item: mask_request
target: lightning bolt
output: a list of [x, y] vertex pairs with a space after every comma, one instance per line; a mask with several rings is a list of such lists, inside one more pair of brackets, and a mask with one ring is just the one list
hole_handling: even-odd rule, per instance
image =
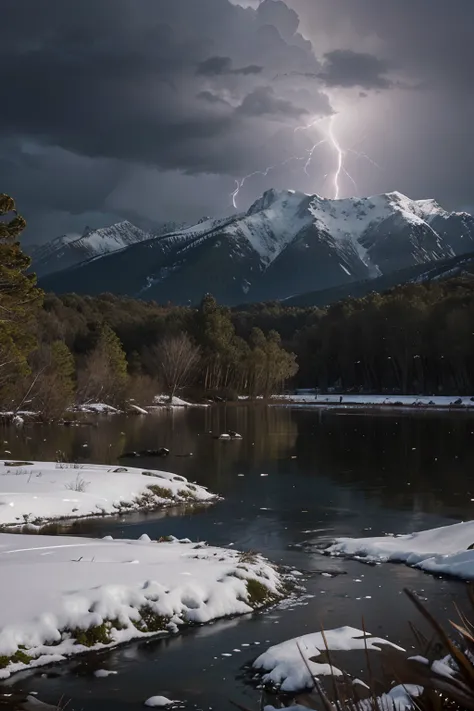
[[[241, 180], [235, 180], [235, 190], [231, 194], [232, 203], [234, 208], [237, 209], [237, 199], [240, 191], [248, 179], [257, 175], [267, 177], [270, 171], [287, 164], [294, 160], [297, 161], [307, 160], [307, 155], [302, 156], [292, 156], [278, 164], [269, 166], [263, 170], [258, 170], [246, 175]], [[306, 151], [306, 154], [311, 153], [311, 149]]]
[[[323, 145], [329, 146], [335, 155], [335, 168], [332, 175], [333, 199], [339, 199], [341, 192], [341, 178], [344, 174], [351, 182], [357, 194], [359, 190], [355, 180], [346, 167], [345, 159], [348, 153], [365, 160], [378, 168], [381, 168], [370, 156], [353, 148], [343, 148], [336, 134], [336, 125], [337, 114], [332, 114], [329, 118], [325, 116], [319, 117], [308, 124], [295, 127], [294, 134], [301, 131], [306, 131], [317, 126], [324, 121], [328, 121], [327, 128], [321, 127], [319, 129], [325, 137], [313, 144], [311, 148], [307, 149], [304, 156], [293, 156], [280, 163], [268, 167], [263, 170], [257, 170], [245, 176], [239, 180], [235, 180], [235, 189], [231, 195], [233, 207], [237, 210], [237, 199], [243, 186], [248, 179], [257, 175], [268, 176], [270, 171], [287, 164], [292, 161], [305, 161], [303, 168], [305, 174], [310, 177], [309, 169], [317, 148]], [[329, 173], [324, 176], [324, 183], [328, 179]]]
[[352, 179], [352, 178], [347, 172], [343, 165], [344, 159], [344, 153], [334, 132], [334, 124], [336, 115], [332, 115], [329, 120], [328, 139], [336, 154], [337, 164], [333, 179], [334, 191], [334, 199], [339, 199], [340, 191], [340, 186], [339, 182], [342, 171]]
[[310, 165], [315, 151], [319, 146], [327, 143], [327, 139], [323, 139], [318, 142], [312, 146], [313, 147], [309, 150], [309, 154], [306, 162], [303, 169], [306, 175], [309, 177], [308, 169]]
[[295, 134], [300, 131], [304, 131], [314, 127], [315, 126], [322, 121], [327, 118], [326, 116], [322, 116], [317, 118], [309, 124], [297, 126], [294, 130], [294, 134]]

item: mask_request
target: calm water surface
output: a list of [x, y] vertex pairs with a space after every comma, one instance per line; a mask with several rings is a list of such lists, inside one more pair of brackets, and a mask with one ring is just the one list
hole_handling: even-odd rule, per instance
[[[146, 532], [152, 539], [167, 534], [263, 553], [274, 561], [298, 567], [305, 575], [307, 594], [297, 604], [184, 632], [180, 635], [157, 641], [132, 644], [109, 653], [78, 658], [61, 666], [18, 675], [3, 684], [38, 694], [43, 701], [55, 704], [61, 696], [71, 700], [69, 708], [88, 711], [138, 709], [149, 696], [161, 694], [184, 701], [188, 708], [232, 709], [231, 700], [258, 709], [259, 693], [242, 679], [242, 667], [271, 644], [319, 629], [345, 625], [360, 626], [363, 617], [368, 630], [407, 646], [413, 643], [407, 620], [418, 618], [402, 592], [406, 586], [420, 593], [440, 619], [452, 612], [452, 599], [465, 595], [460, 583], [434, 578], [400, 565], [367, 566], [353, 561], [333, 560], [320, 555], [318, 548], [335, 537], [403, 533], [471, 518], [474, 505], [474, 420], [470, 415], [426, 414], [367, 415], [285, 407], [225, 406], [215, 408], [166, 411], [147, 417], [104, 417], [96, 427], [35, 426], [2, 430], [1, 441], [12, 457], [51, 460], [60, 451], [72, 460], [116, 463], [122, 451], [168, 447], [172, 454], [165, 460], [120, 460], [129, 465], [166, 469], [181, 474], [226, 497], [218, 505], [194, 512], [170, 511], [160, 515], [143, 515], [88, 521], [74, 527], [74, 534], [136, 538]], [[211, 436], [231, 428], [243, 434], [243, 441], [219, 442]], [[118, 671], [118, 675], [96, 680], [93, 671], [101, 667]], [[323, 571], [335, 573], [333, 577], [322, 576]]]

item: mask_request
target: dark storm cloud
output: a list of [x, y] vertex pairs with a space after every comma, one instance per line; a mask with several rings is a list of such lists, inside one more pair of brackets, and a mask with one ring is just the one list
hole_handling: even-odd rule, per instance
[[393, 85], [386, 75], [389, 70], [388, 62], [371, 54], [355, 52], [351, 50], [334, 50], [324, 55], [323, 71], [319, 73], [319, 78], [329, 87], [360, 87], [366, 89], [388, 89]]
[[[310, 145], [312, 133], [292, 133], [296, 123], [342, 111], [339, 124], [344, 127], [344, 111], [352, 112], [348, 130], [359, 121], [366, 138], [363, 148], [383, 166], [375, 170], [359, 160], [357, 177], [362, 193], [394, 188], [420, 197], [432, 196], [453, 205], [474, 205], [471, 155], [465, 147], [473, 144], [474, 100], [472, 89], [474, 0], [400, 0], [390, 3], [383, 0], [265, 0], [253, 3], [243, 0], [171, 0], [14, 0], [3, 3], [0, 51], [0, 81], [7, 95], [0, 110], [0, 171], [3, 189], [13, 192], [31, 214], [83, 214], [152, 215], [154, 219], [169, 219], [168, 208], [173, 203], [177, 219], [226, 212], [234, 178], [277, 163]], [[249, 199], [274, 183], [307, 190], [327, 189], [314, 162], [310, 178], [296, 169], [290, 173], [275, 171], [267, 178], [248, 180]], [[347, 135], [349, 147], [358, 136]], [[41, 224], [53, 225], [45, 216]], [[408, 84], [414, 91], [401, 91]]]
[[[474, 23], [474, 1], [458, 0], [450, 3], [445, 0], [398, 0], [394, 2], [379, 0], [286, 0], [298, 12], [305, 35], [310, 37], [315, 46], [324, 47], [324, 53], [338, 49], [348, 49], [381, 57], [388, 63], [395, 86], [388, 95], [383, 116], [375, 110], [372, 117], [366, 113], [367, 140], [365, 146], [381, 166], [375, 181], [364, 190], [397, 189], [418, 197], [434, 197], [450, 209], [474, 204], [474, 184], [472, 180], [474, 161], [470, 147], [474, 141], [474, 94], [472, 90], [472, 75], [474, 64], [474, 43], [471, 36]], [[373, 98], [370, 86], [363, 101], [369, 107]], [[406, 87], [411, 87], [412, 91], [400, 91]]]
[[271, 87], [257, 87], [244, 98], [237, 110], [238, 113], [247, 116], [284, 116], [294, 118], [309, 113], [308, 109], [294, 105], [291, 101], [281, 98], [276, 95]]
[[358, 3], [351, 0], [287, 0], [288, 4], [294, 6], [304, 21], [306, 29], [317, 44], [319, 34], [329, 31], [337, 39], [339, 47], [355, 49], [369, 37], [376, 38], [383, 47], [383, 56], [400, 66], [414, 79], [429, 81], [432, 87], [442, 87], [450, 91], [472, 88], [472, 68], [474, 64], [474, 44], [472, 40], [472, 29], [474, 25], [474, 3], [470, 0], [457, 0], [453, 3], [442, 0], [400, 0], [396, 2], [385, 2], [381, 0], [366, 0]]
[[299, 26], [299, 18], [297, 13], [281, 0], [264, 0], [260, 4], [257, 11], [258, 20], [261, 24], [265, 24], [275, 26], [283, 38], [287, 39], [291, 39], [297, 31]]
[[[50, 12], [41, 14], [36, 0], [19, 0], [7, 8], [2, 24], [8, 27], [8, 42], [0, 44], [0, 82], [14, 88], [15, 100], [5, 102], [0, 113], [1, 135], [21, 135], [83, 155], [156, 165], [160, 168], [232, 173], [242, 161], [242, 147], [239, 143], [242, 122], [251, 118], [257, 122], [251, 129], [263, 133], [268, 129], [265, 122], [272, 114], [296, 116], [305, 111], [292, 106], [290, 101], [266, 91], [265, 86], [254, 95], [249, 85], [268, 63], [275, 70], [281, 67], [317, 69], [320, 65], [301, 37], [301, 47], [292, 27], [286, 26], [285, 33], [295, 40], [295, 44], [285, 40], [275, 26], [262, 25], [255, 11], [247, 11], [224, 0], [143, 0], [138, 4], [125, 0], [81, 0], [81, 4], [47, 0]], [[212, 101], [211, 94], [221, 95], [208, 86], [209, 80], [228, 81], [227, 112], [223, 113], [224, 102]], [[209, 150], [209, 141], [222, 142], [220, 153]], [[210, 58], [209, 47], [215, 51]]]
[[253, 65], [249, 65], [239, 68], [233, 68], [233, 63], [231, 57], [215, 56], [207, 59], [199, 63], [196, 70], [196, 74], [199, 76], [206, 76], [210, 77], [215, 76], [220, 76], [228, 74], [243, 75], [253, 75], [260, 74], [263, 70], [263, 66]]
[[197, 98], [208, 102], [212, 104], [219, 104], [227, 106], [230, 106], [229, 102], [217, 94], [212, 92], [213, 91], [206, 90], [199, 92], [196, 96]]
[[[304, 98], [309, 107], [291, 99], [285, 86], [277, 92], [268, 89], [274, 75], [285, 70], [320, 71], [310, 42], [298, 34], [298, 17], [281, 2], [264, 2], [258, 10], [246, 10], [225, 0], [83, 0], [74, 3], [63, 0], [16, 0], [2, 8], [2, 41], [0, 45], [0, 81], [10, 94], [0, 113], [0, 165], [6, 188], [22, 200], [25, 211], [54, 210], [74, 213], [97, 211], [110, 194], [117, 194], [117, 183], [147, 166], [158, 171], [179, 172], [184, 175], [226, 175], [232, 185], [232, 177], [256, 170], [258, 160], [276, 160], [288, 152], [283, 143], [271, 144], [276, 120], [290, 124], [307, 110], [331, 113], [328, 99], [317, 90]], [[26, 142], [35, 149], [28, 154], [20, 147]], [[159, 173], [153, 177], [160, 195]], [[211, 203], [208, 210], [217, 210], [218, 204]]]

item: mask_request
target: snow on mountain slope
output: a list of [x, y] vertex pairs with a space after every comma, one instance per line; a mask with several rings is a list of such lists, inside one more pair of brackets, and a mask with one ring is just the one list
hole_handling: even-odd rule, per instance
[[113, 225], [90, 232], [71, 244], [74, 248], [89, 252], [90, 257], [105, 254], [123, 248], [150, 238], [150, 234], [143, 231], [128, 221], [124, 221]]
[[210, 290], [220, 301], [229, 304], [260, 300], [283, 299], [295, 294], [333, 288], [378, 277], [414, 267], [443, 261], [474, 250], [474, 218], [466, 213], [448, 213], [433, 200], [412, 200], [397, 191], [369, 197], [333, 200], [296, 191], [271, 189], [267, 191], [244, 212], [217, 219], [203, 219], [194, 225], [142, 240], [133, 235], [130, 247], [122, 237], [100, 230], [68, 243], [63, 249], [70, 252], [77, 245], [87, 244], [87, 263], [47, 281], [44, 286], [54, 291], [73, 290], [90, 293], [106, 291], [178, 303], [194, 303]]
[[253, 204], [245, 216], [239, 216], [227, 230], [228, 237], [244, 238], [260, 257], [264, 266], [268, 266], [294, 239], [301, 230], [311, 224], [312, 220], [311, 214], [305, 208], [309, 197], [294, 191], [279, 192], [271, 190]]
[[[333, 200], [314, 195], [308, 195], [298, 192], [269, 190], [252, 205], [245, 216], [237, 216], [226, 234], [245, 238], [260, 257], [264, 267], [268, 267], [302, 231], [311, 227], [333, 239], [335, 248], [352, 259], [354, 252], [375, 278], [382, 271], [371, 258], [370, 251], [364, 243], [364, 237], [387, 219], [397, 219], [400, 226], [412, 228], [413, 258], [415, 262], [428, 261], [432, 258], [452, 256], [452, 251], [442, 245], [438, 236], [428, 222], [436, 217], [449, 215], [433, 201], [414, 201], [397, 192], [365, 198], [353, 198]], [[440, 250], [440, 254], [425, 255], [419, 244], [419, 229], [433, 240], [433, 246]]]
[[33, 268], [40, 276], [73, 266], [83, 261], [105, 255], [151, 238], [152, 235], [138, 228], [128, 221], [122, 221], [111, 226], [92, 230], [86, 230], [83, 235], [71, 234], [61, 236], [44, 245], [34, 248], [32, 252]]

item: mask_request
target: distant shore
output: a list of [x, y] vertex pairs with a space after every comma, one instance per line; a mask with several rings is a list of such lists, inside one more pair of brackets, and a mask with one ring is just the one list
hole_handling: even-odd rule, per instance
[[429, 410], [444, 410], [468, 412], [474, 412], [474, 396], [425, 396], [403, 395], [335, 394], [317, 394], [308, 392], [303, 394], [285, 395], [274, 396], [270, 402], [275, 405], [307, 406], [340, 410], [408, 410], [412, 411]]

